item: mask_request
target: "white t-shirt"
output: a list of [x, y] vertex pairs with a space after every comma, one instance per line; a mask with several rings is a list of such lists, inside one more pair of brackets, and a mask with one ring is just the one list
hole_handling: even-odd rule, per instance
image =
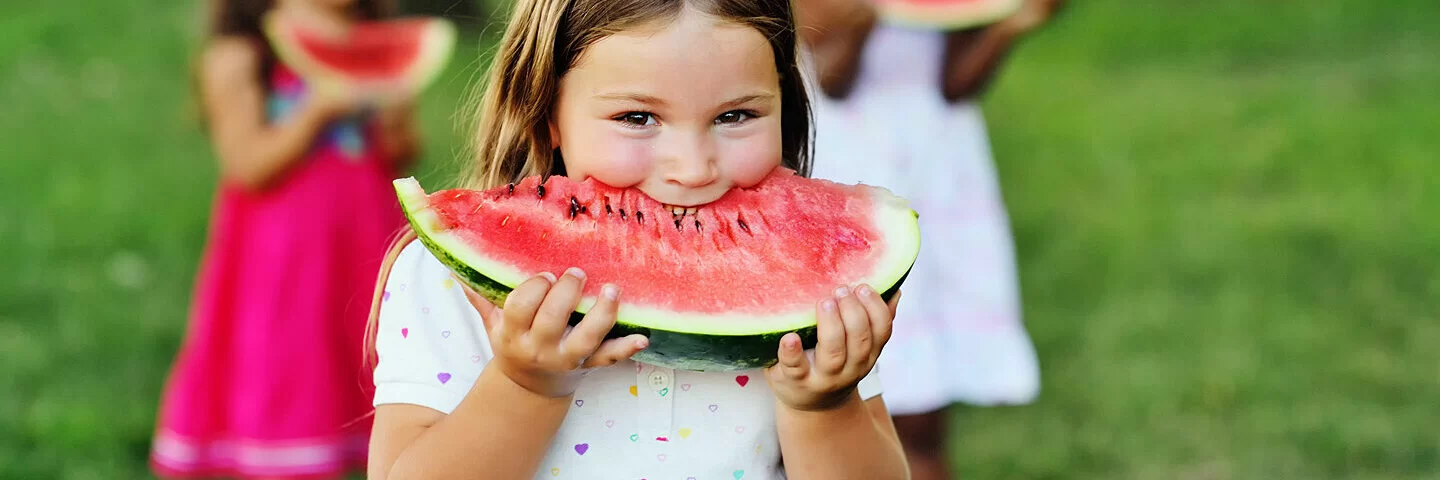
[[[784, 478], [774, 418], [774, 398], [761, 370], [724, 373], [708, 373], [668, 369], [626, 360], [614, 366], [595, 370], [581, 381], [569, 411], [537, 472], [536, 479], [633, 480], [764, 480]], [[462, 401], [492, 354], [482, 321], [449, 270], [418, 242], [411, 242], [399, 255], [387, 279], [376, 337], [378, 359], [374, 405], [404, 403], [428, 407], [448, 414]], [[857, 386], [862, 398], [870, 399], [881, 392], [877, 373], [873, 370]]]

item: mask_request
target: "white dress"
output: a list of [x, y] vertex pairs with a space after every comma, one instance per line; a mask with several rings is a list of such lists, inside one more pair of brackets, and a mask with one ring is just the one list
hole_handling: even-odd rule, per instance
[[917, 263], [904, 284], [894, 334], [877, 365], [891, 412], [902, 415], [930, 412], [956, 402], [984, 405], [1029, 403], [1039, 392], [1039, 371], [1033, 346], [1022, 322], [1013, 243], [981, 111], [973, 102], [945, 103], [939, 85], [944, 39], [942, 32], [904, 29], [881, 24], [873, 31], [863, 53], [861, 69], [850, 96], [838, 102], [822, 95], [812, 80], [816, 140], [813, 177], [883, 186], [909, 199], [919, 215], [923, 242]]

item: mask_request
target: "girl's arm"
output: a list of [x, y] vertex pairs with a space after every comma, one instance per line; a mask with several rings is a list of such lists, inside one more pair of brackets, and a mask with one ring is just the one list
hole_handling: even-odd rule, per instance
[[644, 336], [634, 335], [607, 341], [604, 337], [614, 324], [619, 292], [612, 285], [602, 288], [601, 299], [563, 339], [569, 316], [578, 303], [585, 279], [583, 272], [573, 268], [558, 279], [547, 272], [521, 283], [507, 296], [505, 309], [498, 308], [468, 288], [464, 289], [470, 303], [479, 313], [495, 356], [488, 361], [466, 395], [448, 415], [424, 406], [388, 403], [377, 408], [372, 434], [368, 479], [469, 479], [484, 470], [486, 479], [525, 480], [532, 478], [568, 411], [574, 389], [584, 370], [610, 366], [646, 347]]
[[946, 35], [945, 58], [943, 65], [942, 91], [945, 99], [951, 102], [962, 99], [977, 97], [986, 90], [998, 71], [1000, 65], [1019, 38], [1044, 24], [1055, 11], [1063, 4], [1065, 0], [1028, 0], [1019, 12], [999, 22], [980, 29], [950, 32]]
[[382, 155], [395, 172], [401, 172], [410, 167], [419, 156], [421, 151], [420, 135], [415, 121], [416, 117], [413, 99], [407, 100], [382, 108], [377, 115], [377, 127]]
[[868, 0], [794, 0], [793, 5], [799, 39], [809, 47], [814, 65], [813, 70], [822, 94], [838, 99], [846, 97], [853, 87], [859, 72], [861, 57], [866, 41], [877, 20], [877, 15]]
[[857, 392], [836, 408], [817, 412], [795, 410], [777, 404], [777, 427], [783, 450], [784, 463], [788, 477], [795, 480], [820, 479], [869, 479], [880, 480], [909, 478], [908, 464], [895, 428], [881, 395], [863, 401]]
[[766, 376], [776, 396], [776, 425], [787, 477], [796, 480], [884, 480], [909, 478], [908, 464], [891, 419], [880, 396], [862, 401], [859, 385], [865, 375], [873, 375], [875, 364], [892, 331], [895, 309], [901, 296], [898, 292], [887, 302], [867, 284], [856, 288], [842, 287], [836, 290], [835, 298], [822, 300], [817, 306], [817, 339], [812, 355], [803, 351], [799, 336], [793, 333], [781, 338], [777, 365], [766, 369]]
[[218, 40], [206, 50], [202, 61], [201, 88], [211, 133], [219, 160], [222, 177], [235, 181], [247, 188], [257, 190], [265, 188], [279, 178], [305, 154], [316, 137], [331, 119], [343, 114], [350, 108], [347, 102], [315, 95], [308, 98], [287, 121], [272, 125], [266, 122], [264, 90], [259, 82], [260, 56], [251, 43], [245, 40], [232, 38]]
[[475, 478], [477, 472], [486, 471], [485, 479], [531, 479], [566, 415], [571, 400], [567, 397], [551, 398], [536, 394], [518, 385], [491, 364], [486, 366], [466, 397], [449, 416], [425, 407], [404, 404], [382, 405], [376, 409], [369, 459], [368, 478], [379, 480], [390, 479], [448, 479]]

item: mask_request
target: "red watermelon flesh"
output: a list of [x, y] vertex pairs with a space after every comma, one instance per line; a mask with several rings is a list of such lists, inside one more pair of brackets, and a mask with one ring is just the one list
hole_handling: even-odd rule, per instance
[[962, 29], [992, 23], [1013, 14], [1023, 6], [1024, 0], [873, 0], [881, 17], [894, 23], [923, 28]]
[[443, 18], [415, 17], [355, 23], [341, 32], [328, 32], [306, 27], [305, 23], [273, 14], [266, 17], [266, 30], [280, 59], [305, 78], [323, 88], [394, 90], [419, 90], [428, 85], [443, 68], [452, 53], [455, 36], [453, 24]]
[[637, 331], [651, 336], [650, 352], [640, 356], [651, 363], [695, 370], [725, 370], [773, 363], [780, 335], [796, 330], [812, 345], [817, 301], [832, 296], [836, 286], [866, 283], [889, 296], [899, 286], [918, 252], [919, 236], [915, 214], [904, 200], [881, 188], [808, 179], [782, 167], [754, 188], [732, 190], [718, 200], [680, 215], [636, 189], [617, 189], [589, 180], [578, 182], [562, 177], [529, 177], [516, 184], [482, 191], [455, 189], [426, 194], [413, 179], [396, 180], [397, 192], [414, 228], [430, 250], [476, 290], [500, 305], [512, 287], [543, 270], [558, 275], [571, 266], [582, 268], [588, 276], [579, 312], [589, 311], [604, 283], [615, 283], [622, 289], [617, 333]]

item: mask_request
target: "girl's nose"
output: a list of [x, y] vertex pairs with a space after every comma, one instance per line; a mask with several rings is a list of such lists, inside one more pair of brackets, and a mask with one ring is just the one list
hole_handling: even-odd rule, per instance
[[668, 161], [665, 166], [665, 179], [667, 183], [690, 188], [706, 186], [719, 179], [719, 170], [716, 160], [712, 143], [706, 134], [697, 135], [685, 135], [674, 139]]

